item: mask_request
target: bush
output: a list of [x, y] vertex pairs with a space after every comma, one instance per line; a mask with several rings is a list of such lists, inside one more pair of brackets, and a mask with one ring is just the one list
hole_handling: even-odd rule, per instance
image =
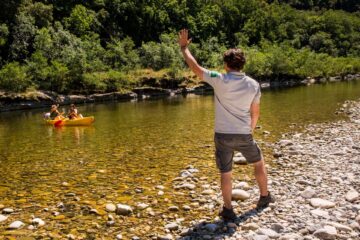
[[31, 82], [28, 79], [26, 72], [26, 67], [22, 66], [17, 62], [13, 62], [5, 65], [3, 67], [0, 71], [0, 89], [7, 91], [20, 92], [24, 91], [29, 87]]
[[97, 72], [87, 73], [83, 74], [82, 82], [84, 90], [88, 92], [109, 92], [122, 90], [128, 88], [131, 83], [131, 82], [125, 80], [125, 75], [120, 72], [111, 70], [107, 72]]

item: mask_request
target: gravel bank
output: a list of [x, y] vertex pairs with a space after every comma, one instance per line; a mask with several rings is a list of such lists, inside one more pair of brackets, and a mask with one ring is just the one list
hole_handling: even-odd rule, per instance
[[246, 190], [252, 193], [250, 198], [241, 202], [237, 201], [235, 209], [239, 216], [235, 223], [226, 224], [216, 218], [212, 221], [202, 220], [193, 223], [192, 228], [182, 230], [183, 239], [252, 239], [256, 240], [277, 239], [360, 239], [360, 199], [359, 195], [360, 189], [360, 102], [346, 102], [343, 106], [342, 111], [349, 115], [350, 121], [341, 121], [333, 123], [314, 124], [310, 125], [301, 133], [285, 134], [281, 140], [274, 145], [274, 165], [269, 168], [270, 190], [278, 201], [263, 211], [258, 213], [253, 209], [258, 191], [256, 187]]

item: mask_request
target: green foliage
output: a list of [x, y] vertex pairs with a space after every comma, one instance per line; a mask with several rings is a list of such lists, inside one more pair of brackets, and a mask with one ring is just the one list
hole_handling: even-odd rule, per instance
[[111, 70], [107, 72], [97, 72], [87, 73], [83, 74], [82, 84], [84, 89], [89, 93], [94, 92], [117, 91], [119, 91], [127, 88], [132, 84], [125, 79], [125, 75], [120, 72], [112, 70]]
[[76, 5], [73, 9], [69, 17], [64, 19], [65, 26], [69, 29], [74, 33], [79, 36], [85, 35], [85, 34], [89, 33], [91, 29], [95, 29], [97, 25], [96, 13], [92, 10], [86, 8], [85, 6], [81, 5]]
[[0, 89], [7, 91], [20, 92], [24, 91], [29, 87], [31, 83], [28, 79], [28, 77], [26, 73], [26, 67], [22, 66], [17, 62], [13, 62], [5, 65], [3, 67], [0, 71]]
[[143, 67], [147, 68], [151, 68], [155, 70], [158, 70], [166, 68], [174, 67], [176, 66], [181, 68], [183, 66], [181, 57], [179, 53], [179, 49], [178, 45], [176, 41], [176, 34], [164, 34], [160, 36], [161, 43], [152, 42], [144, 43], [140, 49], [140, 61]]
[[[130, 75], [142, 68], [147, 68], [164, 73], [171, 78], [180, 78], [185, 65], [176, 42], [176, 32], [183, 27], [189, 28], [193, 42], [189, 47], [201, 65], [208, 68], [223, 68], [222, 55], [226, 49], [237, 46], [245, 49], [248, 57], [248, 62], [244, 69], [252, 76], [264, 79], [274, 79], [316, 77], [324, 77], [359, 72], [360, 44], [360, 14], [358, 1], [352, 0], [270, 0], [266, 1], [252, 0], [148, 0], [96, 0], [90, 1], [6, 0], [1, 2], [0, 29], [0, 65], [5, 64], [1, 70], [3, 79], [11, 75], [21, 78], [27, 76], [19, 88], [24, 89], [28, 86], [60, 92], [82, 91], [101, 92], [127, 88], [133, 84], [129, 79], [125, 79], [124, 74]], [[3, 80], [10, 83], [9, 89], [15, 88], [8, 80]]]
[[9, 34], [9, 30], [6, 24], [1, 24], [0, 27], [0, 47], [6, 44], [7, 43], [7, 39]]

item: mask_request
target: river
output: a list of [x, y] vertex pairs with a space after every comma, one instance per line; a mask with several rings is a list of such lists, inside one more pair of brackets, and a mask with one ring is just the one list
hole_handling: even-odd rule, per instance
[[[32, 215], [39, 216], [47, 222], [46, 228], [33, 231], [25, 229], [16, 233], [26, 235], [43, 235], [49, 232], [63, 236], [69, 233], [110, 237], [121, 231], [125, 236], [145, 236], [150, 231], [163, 232], [164, 219], [183, 218], [185, 222], [205, 216], [215, 216], [215, 211], [205, 212], [195, 209], [190, 213], [181, 210], [175, 213], [169, 212], [168, 207], [175, 205], [180, 207], [191, 202], [188, 194], [182, 194], [173, 190], [173, 179], [178, 176], [180, 171], [190, 165], [200, 170], [199, 177], [207, 177], [210, 184], [217, 184], [217, 172], [215, 168], [213, 149], [213, 125], [214, 111], [213, 96], [186, 95], [156, 100], [79, 105], [78, 109], [84, 116], [93, 115], [96, 120], [92, 127], [70, 127], [54, 128], [43, 123], [42, 114], [46, 109], [0, 113], [0, 205], [16, 209], [16, 214], [8, 219], [27, 221]], [[333, 114], [345, 100], [354, 100], [360, 98], [360, 81], [352, 81], [286, 89], [274, 91], [263, 91], [262, 96], [260, 126], [256, 133], [256, 137], [264, 150], [266, 159], [271, 163], [272, 154], [270, 146], [281, 134], [291, 131], [301, 131], [301, 127], [309, 123], [331, 121], [345, 116]], [[149, 204], [155, 212], [154, 217], [138, 211], [131, 217], [117, 219], [116, 225], [110, 228], [106, 226], [106, 216], [103, 212], [104, 204], [109, 202], [126, 204], [133, 206], [140, 202]], [[251, 167], [236, 167], [236, 178], [252, 180]], [[63, 212], [64, 218], [58, 219], [51, 214], [58, 210], [57, 206], [60, 202], [73, 206]], [[99, 217], [84, 214], [83, 208], [85, 205], [99, 210]], [[15, 234], [5, 230], [10, 221], [0, 223], [0, 234]], [[158, 196], [157, 184], [164, 186], [164, 195]], [[104, 230], [91, 232], [92, 228]], [[151, 230], [144, 228], [145, 225], [151, 226]], [[77, 199], [70, 198], [74, 192]], [[262, 134], [266, 130], [271, 134]], [[99, 226], [93, 227], [96, 221]]]

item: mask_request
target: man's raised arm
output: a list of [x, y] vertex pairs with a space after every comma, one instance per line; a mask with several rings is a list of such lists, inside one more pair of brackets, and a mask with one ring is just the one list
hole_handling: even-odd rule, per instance
[[190, 45], [191, 39], [188, 38], [188, 31], [187, 29], [183, 29], [179, 32], [178, 41], [181, 48], [181, 51], [183, 55], [186, 62], [191, 70], [202, 80], [203, 80], [203, 77], [205, 69], [200, 66], [192, 55], [189, 49], [188, 48], [189, 43]]

